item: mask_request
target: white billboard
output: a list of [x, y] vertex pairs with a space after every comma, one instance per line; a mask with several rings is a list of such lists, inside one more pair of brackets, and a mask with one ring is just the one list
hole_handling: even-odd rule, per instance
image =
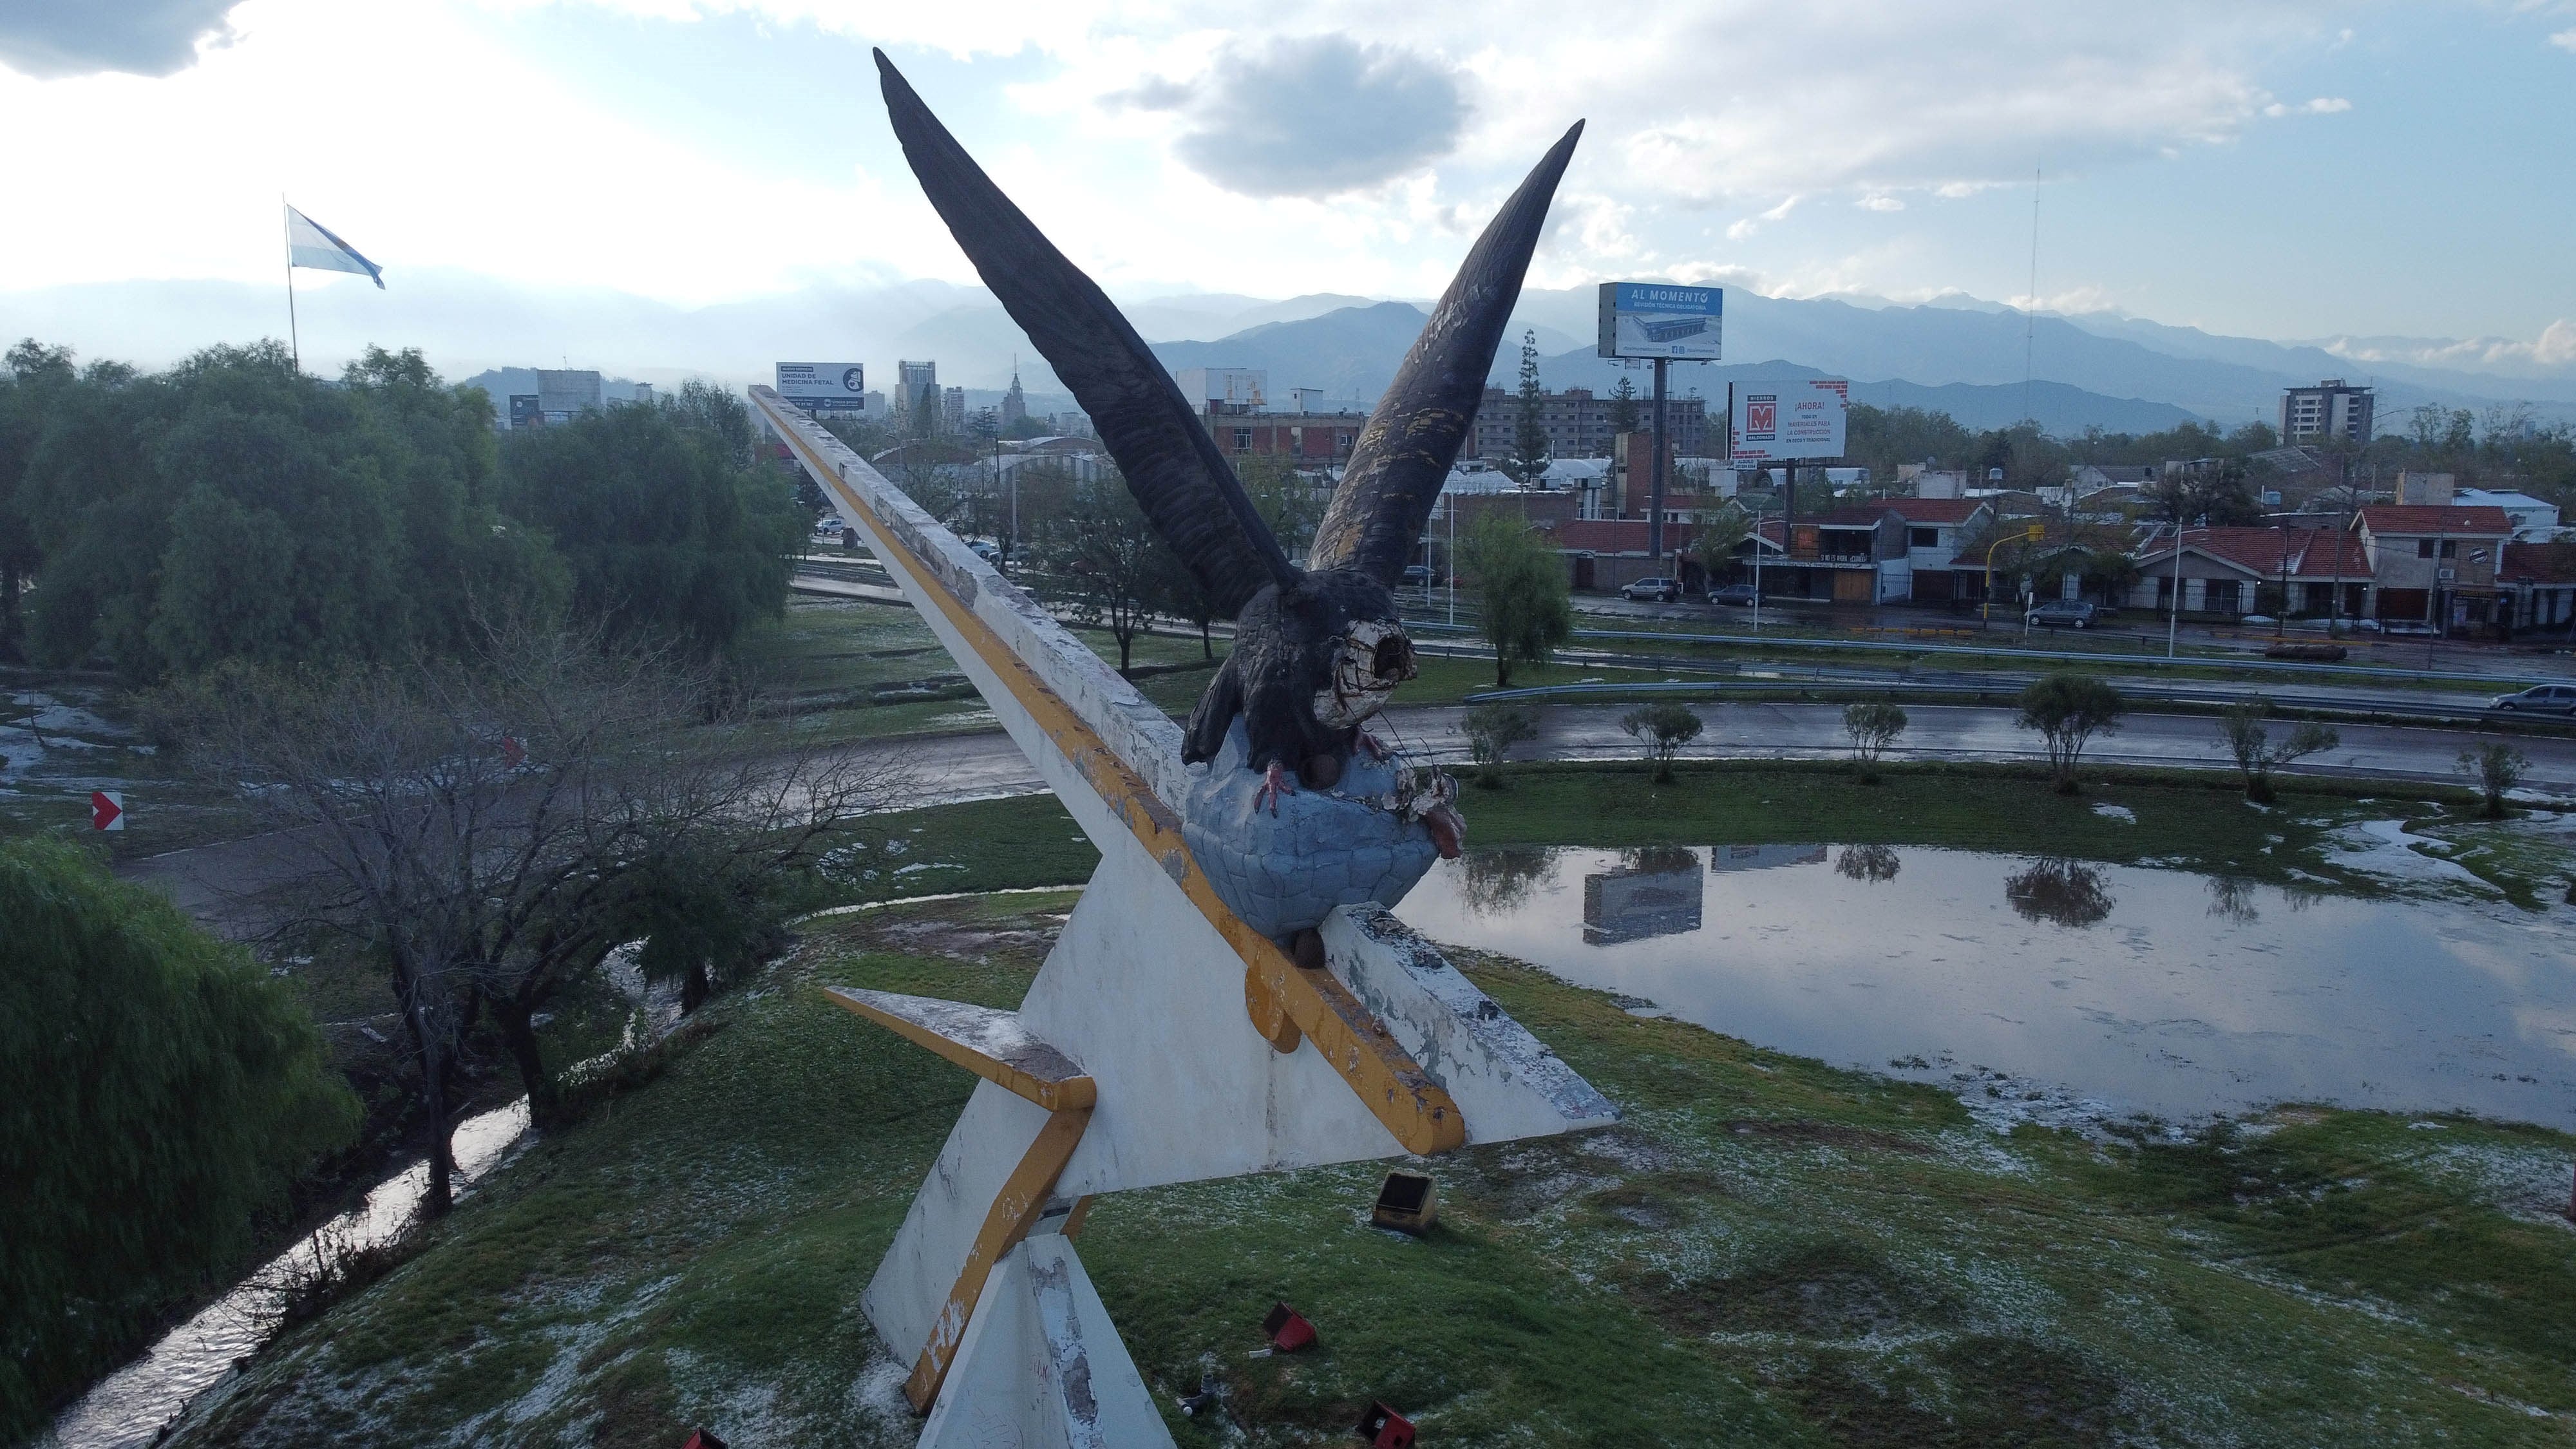
[[1600, 283], [1597, 355], [1604, 357], [1711, 361], [1719, 359], [1722, 335], [1722, 289], [1646, 283]]
[[776, 364], [776, 391], [788, 401], [801, 404], [826, 404], [854, 409], [862, 408], [865, 390], [863, 365], [856, 363], [802, 363], [780, 362]]
[[1729, 388], [1729, 455], [1738, 462], [1801, 461], [1840, 458], [1845, 454], [1848, 381], [1837, 377], [1730, 383]]

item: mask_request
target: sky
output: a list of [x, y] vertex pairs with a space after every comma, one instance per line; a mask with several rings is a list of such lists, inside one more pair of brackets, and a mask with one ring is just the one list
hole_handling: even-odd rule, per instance
[[1555, 288], [1629, 276], [1712, 282], [1790, 297], [1850, 292], [1912, 303], [1956, 293], [2069, 310], [2111, 309], [2242, 336], [2476, 338], [2539, 363], [2575, 366], [2576, 0], [2475, 3], [1860, 3], [1306, 3], [1248, 16], [1203, 6], [1019, 0], [943, 6], [823, 0], [132, 0], [96, 5], [0, 0], [0, 110], [21, 223], [0, 230], [0, 293], [80, 283], [279, 277], [281, 194], [384, 265], [388, 287], [433, 269], [701, 307], [820, 285], [974, 278], [917, 191], [887, 130], [868, 49], [880, 45], [1019, 204], [1114, 293], [1435, 295], [1499, 200], [1567, 125], [1587, 122], [1531, 280]]

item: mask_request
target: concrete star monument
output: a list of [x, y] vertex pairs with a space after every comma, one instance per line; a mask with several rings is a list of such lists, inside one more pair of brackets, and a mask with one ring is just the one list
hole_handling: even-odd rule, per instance
[[982, 1077], [861, 1302], [888, 1349], [913, 1361], [906, 1395], [926, 1414], [924, 1447], [1170, 1445], [1160, 1414], [1084, 1272], [1074, 1244], [1090, 1200], [1101, 1193], [1597, 1128], [1617, 1120], [1611, 1104], [1387, 911], [1462, 835], [1453, 787], [1437, 771], [1409, 769], [1367, 733], [1366, 725], [1415, 666], [1391, 592], [1462, 441], [1579, 125], [1552, 149], [1477, 242], [1360, 438], [1303, 569], [1290, 563], [1178, 388], [1115, 307], [1002, 195], [879, 53], [886, 104], [915, 175], [982, 275], [1086, 410], [1149, 519], [1237, 621], [1234, 651], [1181, 728], [859, 457], [766, 387], [751, 390], [757, 412], [855, 527], [1103, 857], [1017, 1012], [880, 992], [834, 989], [839, 1003]]

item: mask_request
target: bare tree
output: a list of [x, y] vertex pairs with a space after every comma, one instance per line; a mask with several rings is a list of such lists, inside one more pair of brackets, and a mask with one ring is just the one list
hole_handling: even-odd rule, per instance
[[2095, 676], [2063, 672], [2042, 676], [2020, 694], [2017, 725], [2041, 734], [2057, 792], [2071, 795], [2078, 792], [2076, 769], [2084, 749], [2093, 736], [2117, 731], [2126, 703], [2114, 687]]
[[2492, 741], [2459, 751], [2455, 768], [2475, 781], [2483, 796], [2486, 817], [2500, 820], [2506, 814], [2505, 797], [2520, 781], [2529, 766], [2528, 756], [2508, 744]]
[[2243, 775], [2247, 800], [2267, 804], [2277, 797], [2269, 779], [2273, 769], [2301, 758], [2338, 747], [2340, 734], [2331, 727], [2307, 721], [2296, 725], [2286, 740], [2274, 744], [2264, 723], [2271, 707], [2268, 700], [2258, 697], [2221, 711], [2217, 727]]
[[1654, 783], [1668, 783], [1674, 779], [1673, 762], [1681, 749], [1701, 732], [1703, 723], [1693, 710], [1678, 703], [1660, 701], [1640, 705], [1621, 717], [1622, 728], [1642, 743]]
[[384, 959], [420, 1067], [423, 1104], [433, 1124], [427, 1212], [445, 1209], [453, 1167], [447, 1138], [458, 1099], [457, 1047], [476, 1014], [487, 1009], [526, 1086], [535, 1120], [553, 1120], [561, 1099], [543, 1062], [532, 1019], [623, 940], [649, 936], [647, 952], [685, 978], [684, 1003], [703, 997], [706, 973], [724, 966], [771, 919], [782, 874], [814, 853], [837, 821], [882, 803], [899, 784], [894, 757], [829, 750], [759, 733], [711, 667], [655, 652], [602, 650], [597, 636], [551, 626], [497, 627], [472, 658], [343, 671], [239, 669], [173, 693], [163, 705], [197, 768], [232, 783], [273, 826], [289, 887], [276, 915], [338, 931]]
[[1908, 727], [1909, 719], [1902, 707], [1890, 701], [1865, 701], [1848, 704], [1843, 713], [1843, 722], [1860, 778], [1865, 783], [1877, 783], [1876, 765], [1882, 754]]
[[1476, 783], [1495, 789], [1503, 783], [1499, 768], [1513, 746], [1537, 736], [1539, 720], [1536, 708], [1524, 702], [1508, 701], [1476, 706], [1467, 712], [1464, 723], [1469, 736], [1471, 756], [1477, 767]]

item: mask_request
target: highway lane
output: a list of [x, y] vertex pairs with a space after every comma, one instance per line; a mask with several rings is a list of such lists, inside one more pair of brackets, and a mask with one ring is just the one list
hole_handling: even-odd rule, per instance
[[[2523, 789], [2528, 796], [2576, 802], [2576, 739], [2500, 736], [2425, 727], [2345, 725], [2338, 748], [2287, 768], [2282, 773], [2459, 782], [2454, 760], [2463, 747], [2483, 739], [2506, 738], [2532, 761]], [[1039, 792], [1045, 786], [1004, 733], [993, 731], [858, 742], [852, 751], [904, 765], [909, 782], [888, 808], [911, 808]], [[297, 853], [278, 837], [260, 836], [166, 853], [120, 865], [119, 874], [164, 889], [184, 910], [221, 928], [240, 928], [258, 890], [283, 883], [297, 867]], [[1839, 704], [1722, 703], [1693, 705], [1705, 724], [1701, 736], [1681, 752], [1685, 759], [1831, 759], [1846, 754]], [[1890, 760], [2037, 760], [2045, 758], [2035, 734], [2015, 728], [2011, 709], [1918, 705], [1907, 710], [1912, 724]], [[2117, 733], [2097, 738], [2085, 757], [2091, 763], [2225, 769], [2233, 767], [2208, 716], [2136, 714]], [[1640, 748], [1618, 725], [1626, 705], [1543, 706], [1538, 737], [1514, 750], [1515, 760], [1636, 759]], [[1415, 758], [1455, 764], [1468, 758], [1463, 706], [1390, 710], [1376, 728]]]

